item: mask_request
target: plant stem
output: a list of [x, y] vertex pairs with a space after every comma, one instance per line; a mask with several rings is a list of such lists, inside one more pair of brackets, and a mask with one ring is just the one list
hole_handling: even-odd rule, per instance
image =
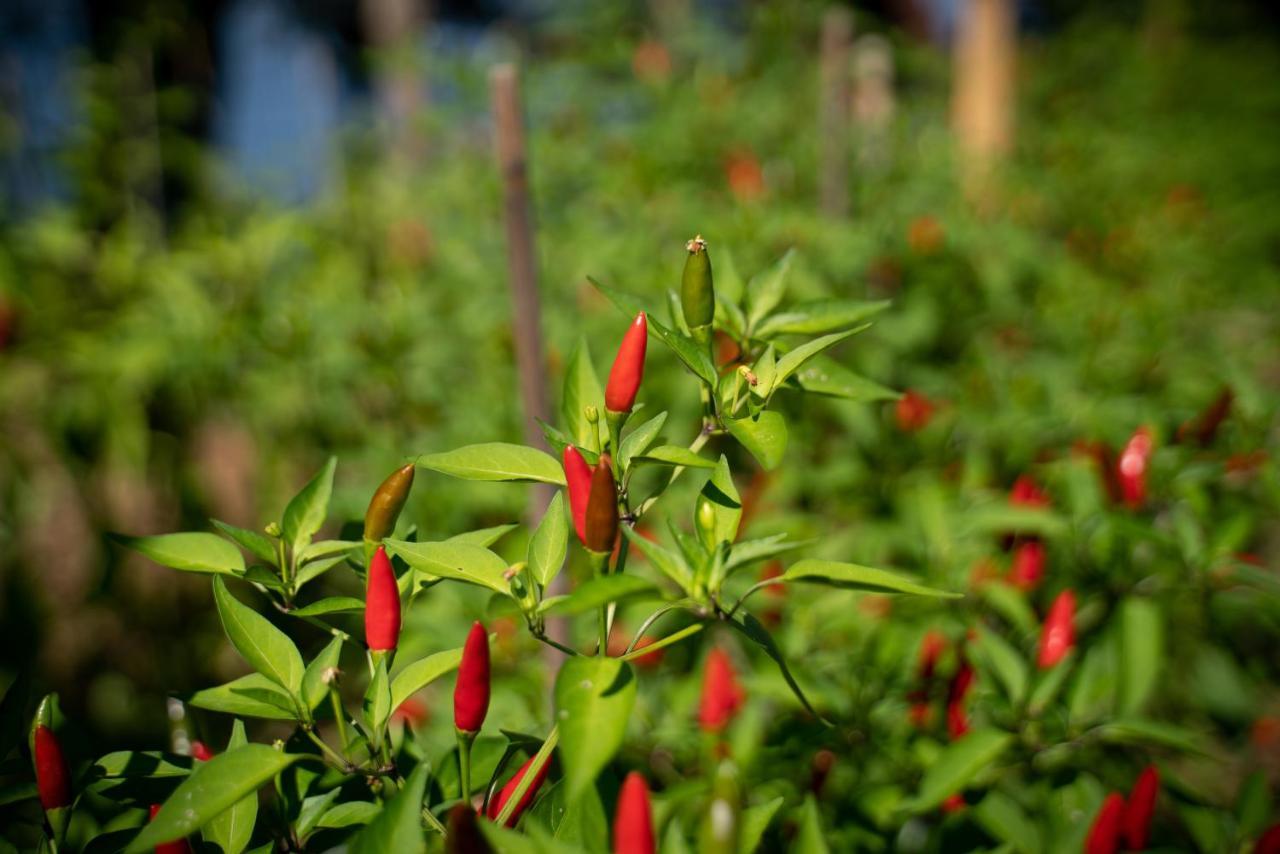
[[335, 683], [331, 682], [329, 687], [331, 704], [338, 729], [344, 756], [349, 746], [350, 742], [345, 711]]
[[534, 633], [534, 637], [540, 641], [570, 656], [576, 656], [580, 654], [575, 650], [558, 642], [544, 633]]
[[645, 647], [639, 649], [629, 650], [619, 658], [624, 661], [632, 660], [658, 651], [698, 632], [703, 630], [705, 623], [694, 623], [680, 630]]
[[431, 827], [437, 831], [443, 837], [447, 838], [447, 832], [445, 827], [433, 813], [425, 805], [422, 809], [422, 816]]
[[[642, 516], [675, 481], [683, 472], [687, 468], [683, 466], [677, 466], [673, 470], [671, 475], [664, 486], [644, 500], [637, 508], [634, 515], [637, 520]], [[707, 426], [699, 434], [688, 447], [689, 452], [697, 453], [706, 444], [713, 432]]]
[[310, 740], [317, 745], [337, 769], [345, 773], [351, 773], [355, 770], [353, 765], [343, 757], [339, 755], [309, 727], [304, 727], [304, 731]]
[[726, 618], [731, 619], [737, 611], [751, 595], [767, 586], [783, 583], [786, 583], [780, 578], [775, 577], [762, 580], [753, 585], [743, 594], [726, 614]]
[[466, 804], [470, 805], [471, 785], [471, 750], [476, 733], [456, 730], [459, 754], [459, 760], [461, 800]]

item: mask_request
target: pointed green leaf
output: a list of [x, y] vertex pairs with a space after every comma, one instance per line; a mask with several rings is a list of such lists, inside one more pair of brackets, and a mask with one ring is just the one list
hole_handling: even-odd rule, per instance
[[508, 533], [518, 528], [519, 524], [505, 524], [458, 534], [450, 537], [444, 542], [467, 544], [487, 548], [491, 546]]
[[385, 540], [384, 544], [389, 554], [402, 558], [409, 566], [426, 574], [431, 578], [448, 578], [488, 588], [496, 592], [510, 595], [510, 586], [504, 575], [508, 568], [507, 562], [487, 548], [466, 543], [450, 542], [437, 542], [419, 543], [396, 540]]
[[948, 745], [926, 770], [918, 795], [909, 807], [912, 812], [926, 812], [936, 807], [950, 795], [961, 792], [981, 773], [994, 765], [1012, 740], [1011, 734], [991, 729], [976, 729]]
[[635, 698], [636, 683], [631, 665], [616, 659], [603, 656], [590, 657], [578, 656], [565, 661], [557, 677], [555, 687], [556, 720], [560, 731], [560, 748], [570, 802], [576, 800], [610, 761], [622, 744]]
[[195, 707], [228, 714], [276, 720], [294, 720], [297, 716], [293, 701], [276, 683], [261, 674], [253, 673], [239, 678], [221, 686], [196, 691], [186, 697], [186, 702]]
[[755, 416], [735, 419], [725, 418], [724, 423], [726, 428], [756, 459], [766, 471], [775, 469], [781, 462], [785, 453], [788, 437], [786, 421], [780, 413], [772, 411], [763, 411]]
[[875, 301], [863, 301], [844, 299], [826, 299], [796, 304], [784, 311], [773, 315], [760, 325], [756, 334], [764, 339], [783, 334], [818, 334], [849, 327], [862, 322], [888, 308], [891, 304], [889, 300]]
[[380, 811], [378, 805], [367, 801], [352, 801], [335, 805], [323, 814], [316, 826], [320, 828], [339, 829], [369, 823]]
[[786, 252], [774, 265], [753, 277], [747, 284], [746, 291], [748, 326], [754, 335], [762, 320], [781, 302], [786, 292], [786, 282], [796, 252], [792, 249]]
[[1163, 642], [1163, 628], [1160, 611], [1150, 600], [1130, 596], [1120, 607], [1121, 657], [1121, 677], [1119, 685], [1118, 708], [1121, 715], [1131, 715], [1139, 711], [1157, 684], [1160, 676]]
[[791, 672], [780, 649], [767, 629], [752, 615], [744, 611], [740, 617], [729, 620], [728, 624], [756, 644], [774, 661], [791, 690], [804, 707], [819, 720], [829, 726], [830, 722], [815, 710]]
[[643, 453], [657, 438], [668, 416], [668, 412], [662, 412], [637, 427], [620, 441], [618, 453], [618, 463], [620, 470], [624, 471], [628, 468], [633, 457]]
[[752, 394], [759, 398], [767, 398], [775, 385], [776, 371], [777, 364], [776, 349], [773, 344], [769, 344], [764, 353], [760, 356], [752, 367], [752, 372], [755, 376], [755, 384], [749, 387]]
[[786, 582], [802, 582], [822, 584], [841, 588], [881, 593], [899, 593], [948, 598], [960, 598], [962, 594], [940, 590], [922, 585], [906, 577], [886, 570], [845, 563], [816, 559], [804, 559], [789, 567], [780, 579]]
[[263, 534], [234, 526], [216, 519], [212, 519], [212, 524], [216, 527], [226, 536], [259, 559], [270, 565], [275, 565], [277, 558], [275, 542]]
[[607, 603], [641, 599], [660, 599], [660, 593], [652, 583], [636, 576], [623, 574], [596, 577], [579, 584], [570, 595], [544, 600], [539, 610], [544, 613], [556, 615], [574, 615], [594, 610]]
[[458, 668], [461, 660], [462, 647], [435, 653], [408, 665], [398, 672], [391, 681], [391, 710], [395, 710], [408, 698], [438, 678]]
[[795, 381], [804, 392], [864, 403], [896, 399], [900, 397], [899, 393], [855, 373], [829, 357], [819, 355], [807, 362], [794, 374]]
[[403, 787], [372, 821], [352, 839], [347, 848], [349, 854], [387, 854], [393, 852], [408, 854], [426, 851], [426, 843], [422, 827], [422, 811], [428, 772], [428, 763], [419, 763]]
[[112, 534], [112, 539], [164, 566], [188, 572], [241, 575], [246, 571], [242, 554], [233, 544], [212, 533], [191, 532], [144, 537], [132, 537]]
[[[256, 793], [250, 793], [240, 800], [235, 805], [212, 818], [204, 828], [203, 835], [206, 841], [217, 845], [223, 854], [239, 854], [248, 846], [256, 820], [258, 811], [258, 799]], [[236, 720], [228, 744], [228, 752], [248, 744], [243, 722]]]
[[204, 826], [213, 818], [255, 792], [283, 770], [303, 757], [283, 753], [265, 745], [247, 744], [224, 753], [198, 766], [165, 802], [157, 815], [133, 840], [126, 850], [127, 854], [141, 854], [160, 844], [187, 836]]
[[419, 456], [416, 464], [461, 479], [484, 481], [531, 481], [563, 486], [565, 482], [563, 470], [558, 462], [545, 452], [525, 446], [507, 443], [484, 443], [471, 445], [446, 452]]
[[295, 555], [299, 554], [323, 524], [327, 515], [337, 461], [336, 457], [330, 457], [324, 466], [286, 506], [282, 520], [282, 536]]
[[375, 747], [380, 743], [380, 737], [393, 709], [389, 678], [387, 671], [386, 657], [378, 656], [363, 702], [363, 713], [368, 732], [372, 733], [372, 740]]
[[552, 499], [530, 541], [527, 553], [528, 565], [534, 577], [544, 588], [548, 586], [562, 568], [567, 554], [568, 542], [568, 523], [564, 506], [563, 491], [557, 491]]
[[89, 774], [92, 779], [132, 778], [142, 777], [184, 777], [190, 774], [196, 763], [192, 757], [155, 751], [118, 751], [105, 755], [94, 762], [90, 769]]
[[974, 815], [980, 825], [995, 838], [1005, 843], [1022, 854], [1035, 854], [1043, 850], [1040, 832], [1038, 827], [1014, 799], [998, 791], [992, 791], [987, 794], [974, 810]]
[[804, 343], [779, 357], [775, 369], [773, 386], [769, 388], [771, 392], [777, 389], [793, 374], [799, 370], [806, 362], [861, 330], [855, 329], [823, 336]]
[[295, 697], [299, 696], [304, 668], [300, 653], [292, 641], [286, 635], [255, 611], [239, 602], [230, 592], [220, 576], [215, 576], [213, 583], [215, 603], [226, 633], [232, 644], [240, 654], [255, 670], [273, 681]]
[[692, 574], [690, 568], [680, 556], [647, 539], [644, 535], [639, 533], [630, 525], [623, 525], [622, 530], [627, 539], [656, 567], [665, 575], [677, 584], [683, 591], [687, 592], [692, 583]]
[[672, 445], [662, 445], [648, 450], [634, 458], [635, 463], [648, 463], [680, 467], [715, 468], [716, 462], [699, 455], [685, 447]]
[[830, 850], [827, 844], [826, 839], [817, 805], [812, 794], [807, 794], [801, 810], [800, 825], [795, 842], [791, 850], [797, 854], [829, 854]]
[[322, 599], [303, 607], [293, 609], [287, 612], [294, 617], [313, 617], [336, 613], [359, 613], [364, 611], [364, 602], [354, 597], [346, 596], [338, 596]]
[[738, 841], [738, 854], [753, 854], [759, 846], [761, 838], [784, 801], [783, 797], [779, 796], [767, 802], [748, 807], [743, 810], [740, 824], [741, 828]]
[[585, 337], [581, 337], [568, 359], [565, 373], [562, 403], [562, 422], [567, 426], [569, 438], [577, 445], [590, 445], [594, 443], [596, 427], [588, 421], [584, 413], [586, 406], [594, 407], [602, 416], [605, 410], [603, 388], [596, 372]]
[[306, 668], [303, 679], [302, 696], [308, 709], [315, 710], [329, 693], [329, 684], [325, 681], [328, 673], [338, 667], [343, 638], [335, 636]]
[[1013, 704], [1020, 703], [1026, 692], [1029, 677], [1027, 664], [1019, 652], [999, 635], [983, 627], [979, 627], [976, 647], [980, 664], [995, 675]]
[[741, 499], [732, 478], [726, 457], [722, 454], [712, 475], [704, 485], [700, 494], [712, 503], [715, 514], [715, 524], [713, 530], [714, 542], [725, 542], [732, 543], [736, 541], [742, 513]]
[[781, 555], [813, 544], [814, 540], [787, 540], [787, 534], [784, 533], [758, 539], [742, 541], [733, 545], [725, 565], [726, 569], [730, 571]]

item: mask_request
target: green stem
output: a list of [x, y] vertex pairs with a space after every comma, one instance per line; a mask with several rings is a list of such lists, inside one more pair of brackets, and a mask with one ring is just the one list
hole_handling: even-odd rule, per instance
[[535, 633], [534, 637], [538, 640], [570, 656], [576, 656], [580, 654], [577, 651], [556, 641], [548, 636], [544, 633]]
[[447, 832], [445, 827], [435, 815], [425, 805], [422, 809], [422, 816], [430, 826], [434, 829], [443, 837], [447, 837]]
[[329, 686], [330, 699], [343, 750], [344, 756], [349, 747], [350, 741], [345, 711], [336, 684], [331, 682]]
[[[677, 466], [673, 470], [669, 479], [659, 490], [647, 498], [639, 505], [634, 514], [636, 521], [648, 510], [687, 468], [682, 466]], [[709, 440], [713, 432], [704, 428], [688, 447], [689, 451], [696, 453], [702, 449]]]
[[343, 757], [339, 755], [309, 727], [303, 729], [310, 740], [318, 746], [329, 760], [333, 763], [336, 768], [344, 773], [352, 773], [354, 766], [347, 760]]
[[645, 647], [638, 649], [630, 649], [619, 658], [624, 661], [629, 661], [658, 651], [698, 632], [704, 629], [704, 623], [694, 623], [680, 630]]
[[781, 578], [775, 577], [762, 580], [753, 585], [746, 591], [742, 595], [727, 613], [726, 617], [731, 620], [737, 611], [744, 603], [747, 599], [759, 590], [767, 586], [783, 583], [785, 583]]
[[559, 736], [558, 726], [552, 728], [547, 738], [534, 757], [528, 771], [524, 774], [519, 783], [506, 801], [494, 822], [501, 827], [505, 826], [516, 806], [528, 791], [539, 772], [551, 758], [551, 754], [558, 742]]
[[470, 804], [471, 786], [471, 750], [476, 733], [456, 730], [459, 754], [459, 763], [461, 790], [461, 799], [464, 804]]

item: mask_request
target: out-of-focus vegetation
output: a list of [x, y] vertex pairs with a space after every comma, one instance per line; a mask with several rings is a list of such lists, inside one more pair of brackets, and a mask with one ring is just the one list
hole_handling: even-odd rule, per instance
[[[895, 839], [910, 849], [937, 821], [894, 816], [946, 739], [917, 734], [906, 718], [918, 646], [926, 627], [959, 644], [974, 625], [998, 625], [1030, 656], [1037, 619], [1060, 588], [1077, 590], [1082, 658], [1065, 687], [1069, 716], [1026, 724], [981, 660], [971, 715], [1025, 733], [1026, 762], [1008, 782], [1053, 812], [1045, 827], [1078, 845], [1104, 788], [1125, 788], [1146, 757], [1179, 747], [1167, 768], [1181, 813], [1160, 832], [1163, 845], [1229, 851], [1260, 829], [1235, 803], [1249, 774], [1280, 775], [1280, 486], [1275, 459], [1280, 397], [1279, 49], [1255, 33], [1149, 33], [1093, 17], [1022, 45], [1016, 147], [982, 205], [960, 191], [947, 124], [949, 64], [939, 53], [895, 37], [897, 108], [881, 162], [854, 168], [848, 219], [821, 216], [816, 201], [817, 7], [755, 6], [742, 33], [702, 23], [664, 44], [641, 22], [599, 3], [598, 18], [549, 24], [523, 66], [549, 377], [558, 390], [566, 356], [585, 333], [602, 368], [625, 322], [585, 280], [588, 275], [655, 298], [676, 283], [685, 239], [701, 231], [721, 264], [752, 273], [795, 247], [792, 297], [891, 298], [872, 330], [842, 347], [842, 358], [875, 383], [919, 392], [935, 409], [920, 429], [903, 429], [895, 403], [794, 402], [786, 464], [740, 485], [755, 503], [747, 531], [821, 537], [812, 554], [905, 569], [970, 596], [947, 608], [795, 591], [779, 604], [778, 639], [818, 701], [845, 724], [814, 735], [775, 671], [760, 665], [746, 679], [752, 700], [731, 739], [749, 791], [762, 798], [805, 791], [818, 750], [836, 756], [818, 799], [833, 851]], [[357, 134], [341, 157], [342, 180], [305, 208], [280, 208], [237, 188], [189, 138], [132, 134], [108, 67], [86, 69], [87, 130], [75, 150], [76, 202], [4, 224], [0, 237], [0, 556], [5, 672], [36, 666], [95, 741], [131, 745], [165, 740], [165, 695], [228, 680], [240, 664], [221, 640], [204, 579], [180, 577], [109, 545], [104, 532], [150, 533], [204, 527], [210, 517], [258, 529], [330, 453], [342, 458], [332, 516], [358, 519], [374, 483], [410, 455], [520, 436], [498, 179], [488, 137], [484, 67], [460, 63], [434, 70], [452, 91], [420, 118], [421, 160], [384, 158], [376, 141]], [[697, 756], [692, 717], [701, 645], [673, 648], [642, 694], [627, 758]], [[1025, 473], [1052, 496], [1044, 587], [1026, 596], [983, 593], [982, 577], [1005, 572], [1006, 492]], [[405, 517], [438, 537], [521, 518], [524, 493], [422, 473]], [[544, 674], [517, 668], [536, 644], [499, 628], [497, 703], [512, 729], [533, 730], [546, 715]], [[1155, 436], [1147, 503], [1136, 511], [1110, 502], [1090, 449], [1118, 449], [1144, 424]], [[454, 647], [485, 600], [441, 588], [406, 617], [423, 649]], [[153, 177], [123, 167], [152, 157], [154, 143], [197, 191], [163, 221], [148, 197]], [[1134, 699], [1124, 602], [1156, 604], [1149, 683]], [[960, 848], [999, 838], [987, 819], [953, 816], [937, 831]], [[645, 388], [664, 398], [682, 367], [654, 344]], [[1230, 413], [1204, 442], [1179, 427], [1201, 416], [1228, 389]], [[1109, 738], [1106, 724], [1141, 711], [1169, 731]], [[442, 713], [422, 738], [447, 744], [449, 717]], [[181, 93], [159, 92], [159, 105], [181, 111]], [[668, 808], [678, 810], [679, 774], [672, 770]]]

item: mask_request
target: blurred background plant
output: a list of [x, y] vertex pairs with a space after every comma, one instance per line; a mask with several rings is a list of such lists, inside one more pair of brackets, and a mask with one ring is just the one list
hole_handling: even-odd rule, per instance
[[[749, 534], [822, 535], [813, 554], [915, 571], [936, 584], [974, 592], [960, 608], [794, 593], [779, 601], [779, 639], [824, 705], [854, 724], [816, 745], [771, 669], [747, 677], [752, 712], [736, 723], [744, 773], [803, 790], [823, 750], [838, 758], [817, 793], [837, 851], [884, 830], [888, 792], [928, 765], [929, 738], [907, 741], [906, 698], [926, 626], [959, 643], [976, 623], [1015, 619], [982, 585], [1014, 560], [1005, 496], [1019, 475], [1031, 475], [1051, 496], [1054, 522], [1038, 533], [1046, 582], [1020, 602], [1041, 614], [1062, 587], [1078, 590], [1081, 629], [1109, 651], [1121, 644], [1120, 603], [1138, 596], [1159, 606], [1151, 683], [1141, 701], [1198, 735], [1217, 764], [1184, 768], [1188, 804], [1230, 804], [1251, 772], [1280, 775], [1276, 642], [1280, 637], [1280, 485], [1274, 460], [1280, 395], [1279, 57], [1274, 10], [1252, 3], [1022, 3], [1014, 125], [973, 180], [946, 46], [964, 4], [856, 3], [844, 105], [854, 122], [832, 145], [849, 167], [832, 196], [820, 107], [822, 3], [480, 4], [299, 4], [251, 0], [235, 3], [15, 4], [3, 12], [5, 212], [0, 231], [0, 665], [6, 679], [32, 665], [97, 746], [152, 744], [166, 735], [165, 695], [228, 680], [240, 666], [220, 637], [204, 580], [175, 575], [107, 544], [106, 531], [142, 534], [206, 527], [208, 517], [258, 529], [331, 453], [341, 457], [333, 516], [359, 519], [373, 484], [411, 456], [483, 440], [521, 438], [499, 175], [493, 160], [486, 76], [493, 61], [518, 59], [523, 77], [548, 383], [558, 390], [567, 358], [583, 333], [602, 360], [626, 323], [586, 281], [587, 274], [658, 300], [676, 282], [686, 239], [699, 230], [724, 262], [748, 275], [795, 247], [792, 296], [892, 299], [874, 327], [840, 349], [863, 377], [909, 394], [900, 400], [791, 403], [792, 442], [784, 466], [745, 483]], [[436, 536], [520, 519], [523, 493], [423, 475], [405, 516]], [[669, 651], [637, 749], [659, 755], [688, 741], [697, 687], [694, 647]], [[514, 722], [545, 716], [545, 675], [516, 668], [530, 645], [498, 625], [498, 699]], [[485, 600], [442, 589], [407, 617], [425, 648], [453, 647]], [[1145, 496], [1134, 509], [1109, 498], [1106, 471], [1141, 426], [1154, 437]], [[1091, 667], [1073, 726], [1106, 720], [1129, 690], [1113, 649]], [[1178, 831], [1207, 851], [1248, 834], [1215, 813]], [[1093, 745], [1106, 786], [1128, 785], [1134, 762]], [[892, 733], [896, 768], [859, 758], [873, 732]], [[673, 386], [680, 364], [656, 347], [646, 386]], [[980, 677], [973, 705], [998, 719], [997, 681]], [[836, 819], [847, 791], [860, 791], [855, 820]]]

